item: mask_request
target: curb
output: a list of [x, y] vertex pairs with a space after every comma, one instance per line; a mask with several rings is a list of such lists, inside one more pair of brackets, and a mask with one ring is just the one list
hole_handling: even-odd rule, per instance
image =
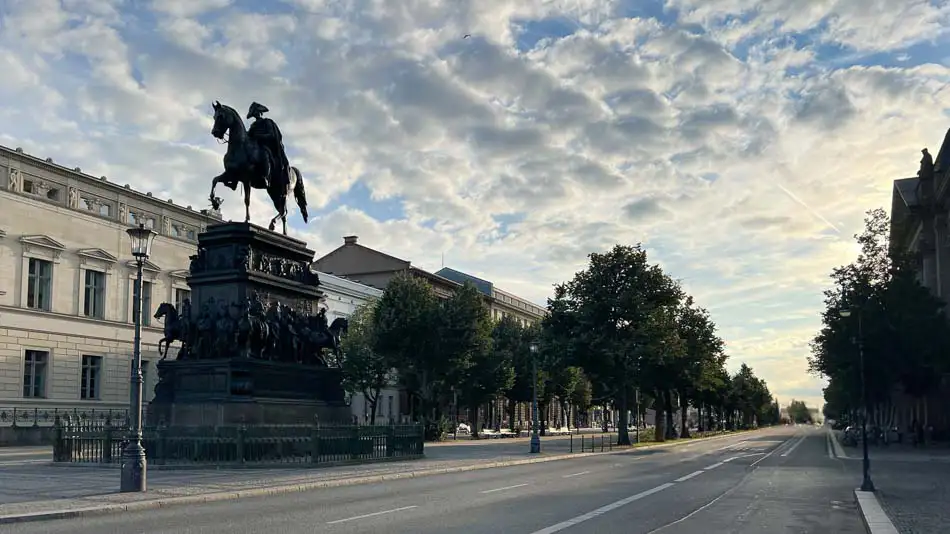
[[839, 440], [836, 432], [832, 429], [828, 429], [831, 441], [833, 451], [836, 458], [844, 460], [852, 460], [853, 458], [849, 457]]
[[899, 532], [890, 520], [884, 511], [875, 493], [875, 492], [862, 491], [859, 489], [854, 489], [854, 496], [860, 512], [862, 521], [868, 534], [899, 534]]
[[426, 477], [435, 475], [467, 472], [493, 468], [508, 467], [598, 456], [632, 453], [641, 450], [657, 448], [670, 448], [703, 441], [711, 441], [741, 434], [746, 432], [734, 432], [723, 435], [692, 439], [680, 442], [662, 443], [602, 452], [586, 453], [569, 453], [537, 458], [491, 462], [453, 467], [437, 468], [388, 474], [346, 478], [265, 487], [145, 500], [121, 504], [106, 504], [92, 507], [6, 515], [0, 516], [0, 525], [5, 524], [68, 519], [157, 509], [181, 505], [209, 503], [254, 497], [269, 496], [330, 488]]

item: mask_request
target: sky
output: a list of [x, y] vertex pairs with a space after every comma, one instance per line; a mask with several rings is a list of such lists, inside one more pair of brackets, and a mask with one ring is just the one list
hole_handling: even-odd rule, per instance
[[[444, 265], [490, 280], [502, 288], [544, 305], [552, 287], [584, 267], [589, 253], [638, 242], [712, 314], [730, 355], [730, 368], [748, 363], [784, 405], [794, 397], [819, 405], [823, 381], [807, 374], [806, 359], [831, 268], [853, 260], [865, 210], [890, 206], [891, 180], [915, 175], [923, 146], [935, 154], [950, 122], [950, 5], [947, 1], [827, 0], [0, 0], [0, 143], [183, 204], [206, 208], [210, 179], [221, 172], [224, 149], [210, 134], [213, 100], [244, 112], [253, 100], [266, 105], [282, 129], [289, 158], [304, 175], [312, 219], [306, 226], [294, 210], [290, 230], [322, 255], [341, 244], [344, 235], [433, 271]], [[220, 187], [225, 219], [244, 220], [240, 195]], [[251, 220], [264, 225], [274, 214], [266, 194], [254, 192]]]

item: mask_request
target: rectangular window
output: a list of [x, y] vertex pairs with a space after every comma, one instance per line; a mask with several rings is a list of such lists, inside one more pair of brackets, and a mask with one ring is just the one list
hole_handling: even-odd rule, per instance
[[26, 398], [45, 398], [46, 394], [45, 388], [47, 380], [47, 374], [49, 359], [49, 353], [45, 351], [29, 350], [25, 350], [23, 385], [23, 396]]
[[98, 400], [100, 397], [100, 385], [102, 374], [102, 356], [82, 355], [80, 394], [80, 398], [84, 400]]
[[51, 307], [52, 279], [52, 262], [34, 258], [29, 258], [28, 275], [27, 307], [41, 310], [50, 311]]
[[90, 270], [85, 270], [84, 307], [84, 315], [88, 317], [100, 319], [104, 319], [105, 297], [105, 274], [101, 272]]
[[[149, 326], [151, 317], [151, 303], [152, 283], [143, 280], [142, 285], [142, 304], [141, 308], [143, 312], [142, 319], [142, 326]], [[138, 294], [137, 294], [135, 281], [133, 278], [133, 299], [132, 304], [133, 314], [133, 323], [136, 321], [138, 309], [136, 305], [138, 301]]]
[[183, 307], [184, 300], [190, 299], [190, 290], [175, 288], [175, 303], [176, 309], [179, 313], [182, 311]]

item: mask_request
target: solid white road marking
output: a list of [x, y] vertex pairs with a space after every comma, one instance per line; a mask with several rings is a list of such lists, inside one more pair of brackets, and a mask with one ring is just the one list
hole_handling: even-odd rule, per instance
[[731, 457], [722, 461], [722, 463], [727, 463], [743, 457], [746, 455], [742, 455], [742, 456]]
[[588, 474], [591, 472], [589, 471], [583, 471], [585, 472], [581, 472], [572, 474], [565, 475], [561, 478], [570, 478], [583, 475]]
[[783, 453], [781, 455], [782, 457], [786, 457], [790, 455], [805, 439], [808, 435], [803, 435], [794, 443]]
[[529, 485], [529, 483], [525, 483], [521, 484], [515, 485], [505, 487], [482, 491], [479, 493], [485, 494], [490, 493], [512, 489]]
[[723, 462], [720, 462], [713, 464], [703, 469], [705, 470], [709, 470], [714, 469], [718, 467], [723, 465]]
[[705, 471], [699, 470], [684, 476], [674, 480], [676, 481], [674, 482], [683, 482], [701, 474]]
[[414, 505], [408, 506], [394, 509], [371, 513], [333, 521], [327, 522], [328, 525], [342, 523], [371, 517], [397, 512], [416, 508], [419, 506]]
[[534, 532], [531, 534], [552, 534], [589, 520], [653, 494], [657, 493], [675, 485], [674, 483], [666, 483], [607, 505], [590, 512]]

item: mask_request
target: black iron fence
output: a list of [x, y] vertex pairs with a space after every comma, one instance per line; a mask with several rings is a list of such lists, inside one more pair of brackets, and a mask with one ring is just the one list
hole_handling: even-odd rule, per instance
[[[421, 425], [314, 425], [247, 425], [204, 427], [161, 427], [147, 428], [143, 431], [144, 445], [149, 463], [154, 466], [169, 465], [264, 466], [291, 464], [310, 466], [332, 463], [359, 463], [385, 460], [417, 458], [423, 456], [423, 429]], [[56, 422], [54, 428], [54, 462], [100, 464], [118, 464], [129, 435], [126, 420], [78, 420], [63, 418]]]

